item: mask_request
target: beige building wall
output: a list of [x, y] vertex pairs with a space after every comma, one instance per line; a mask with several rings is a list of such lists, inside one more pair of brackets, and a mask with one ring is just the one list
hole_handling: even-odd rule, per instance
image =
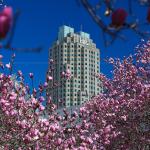
[[[96, 48], [96, 44], [91, 39], [89, 34], [84, 32], [74, 33], [74, 29], [67, 26], [62, 26], [59, 30], [58, 36], [58, 40], [53, 44], [49, 51], [50, 52], [50, 56], [48, 56], [54, 60], [54, 65], [53, 67], [55, 68], [53, 74], [50, 74], [54, 77], [53, 83], [49, 83], [49, 87], [57, 81], [62, 82], [61, 76], [60, 74], [61, 72], [67, 70], [65, 69], [70, 69], [71, 73], [72, 76], [70, 80], [64, 80], [62, 86], [57, 87], [54, 89], [49, 89], [49, 91], [48, 91], [52, 97], [52, 98], [59, 108], [64, 106], [67, 107], [81, 105], [85, 102], [91, 99], [91, 97], [100, 93], [102, 89], [97, 85], [99, 84], [99, 80], [92, 75], [100, 72], [100, 53], [99, 49]], [[58, 100], [63, 100], [63, 106], [62, 103]], [[53, 66], [48, 66], [51, 67]]]

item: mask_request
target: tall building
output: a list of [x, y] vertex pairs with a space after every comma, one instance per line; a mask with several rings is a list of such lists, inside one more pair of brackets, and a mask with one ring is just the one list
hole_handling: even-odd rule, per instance
[[[76, 32], [75, 33], [73, 28], [64, 25], [59, 28], [58, 36], [57, 39], [52, 46], [49, 51], [49, 58], [53, 59], [54, 61], [54, 69], [53, 74], [49, 73], [49, 74], [53, 76], [53, 80], [50, 84], [49, 82], [49, 87], [56, 82], [58, 82], [62, 83], [61, 74], [61, 72], [66, 70], [69, 69], [71, 73], [71, 79], [69, 80], [65, 80], [63, 85], [52, 89], [49, 89], [48, 92], [51, 96], [55, 104], [60, 108], [65, 106], [66, 107], [81, 105], [85, 102], [91, 99], [91, 97], [96, 95], [100, 93], [101, 89], [98, 85], [99, 84], [99, 80], [92, 75], [100, 72], [100, 53], [99, 49], [96, 48], [96, 45], [90, 37], [90, 34], [81, 31], [77, 33]], [[62, 102], [63, 100], [63, 104], [62, 106]]]

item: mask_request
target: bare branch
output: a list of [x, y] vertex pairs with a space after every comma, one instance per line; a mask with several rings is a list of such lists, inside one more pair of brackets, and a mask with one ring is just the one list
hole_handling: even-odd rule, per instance
[[[105, 25], [100, 17], [96, 15], [96, 13], [92, 8], [92, 7], [88, 1], [86, 0], [81, 0], [81, 1], [83, 5], [91, 16], [95, 22], [99, 25], [102, 30], [108, 34], [113, 37], [116, 37], [116, 35], [115, 31], [113, 32], [106, 27], [108, 26]], [[123, 37], [119, 35], [117, 35], [120, 39], [125, 40], [124, 37]]]

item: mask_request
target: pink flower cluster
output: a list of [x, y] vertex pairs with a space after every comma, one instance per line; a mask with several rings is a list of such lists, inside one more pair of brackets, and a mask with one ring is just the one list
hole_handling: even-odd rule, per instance
[[[47, 82], [39, 86], [39, 89], [35, 89], [30, 93], [28, 88], [22, 80], [23, 76], [21, 71], [18, 71], [18, 77], [21, 77], [20, 81], [13, 80], [12, 75], [0, 74], [0, 149], [17, 149], [21, 150], [26, 149], [34, 149], [38, 150], [43, 149], [55, 149], [53, 150], [61, 149], [84, 150], [125, 150], [144, 149], [149, 148], [150, 126], [149, 117], [150, 107], [150, 46], [149, 42], [142, 47], [139, 47], [136, 54], [132, 57], [130, 56], [122, 61], [111, 59], [108, 61], [114, 65], [113, 75], [113, 79], [107, 79], [107, 77], [101, 74], [96, 76], [101, 80], [104, 87], [104, 92], [98, 95], [88, 102], [77, 111], [72, 112], [72, 115], [64, 109], [63, 111], [63, 115], [59, 115], [54, 104], [53, 103], [51, 97], [47, 97], [47, 106], [42, 106], [45, 99], [42, 95], [42, 93], [48, 86]], [[33, 77], [31, 73], [29, 77]]]
[[70, 79], [71, 77], [71, 73], [69, 69], [67, 69], [64, 73], [64, 70], [61, 74], [61, 77], [66, 79]]

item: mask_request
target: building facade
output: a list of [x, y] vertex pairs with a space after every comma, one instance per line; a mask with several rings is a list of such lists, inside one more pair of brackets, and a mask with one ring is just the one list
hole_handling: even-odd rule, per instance
[[[53, 68], [53, 72], [48, 72], [49, 75], [53, 76], [53, 81], [49, 82], [49, 87], [53, 85], [55, 84], [53, 83], [61, 83], [61, 86], [57, 86], [54, 88], [49, 88], [48, 92], [55, 104], [57, 104], [58, 108], [65, 107], [76, 106], [81, 105], [87, 101], [91, 99], [91, 97], [96, 95], [100, 93], [101, 89], [99, 85], [100, 81], [96, 78], [94, 76], [95, 73], [99, 73], [100, 71], [100, 53], [99, 49], [96, 48], [96, 45], [91, 38], [89, 34], [81, 31], [79, 33], [75, 33], [73, 28], [67, 26], [63, 26], [59, 28], [58, 37], [57, 39], [52, 46], [49, 51], [49, 58], [54, 60]], [[62, 80], [61, 76], [61, 72], [65, 71], [65, 70], [69, 69], [71, 73], [71, 79], [69, 80]], [[53, 67], [50, 64], [49, 67]]]

